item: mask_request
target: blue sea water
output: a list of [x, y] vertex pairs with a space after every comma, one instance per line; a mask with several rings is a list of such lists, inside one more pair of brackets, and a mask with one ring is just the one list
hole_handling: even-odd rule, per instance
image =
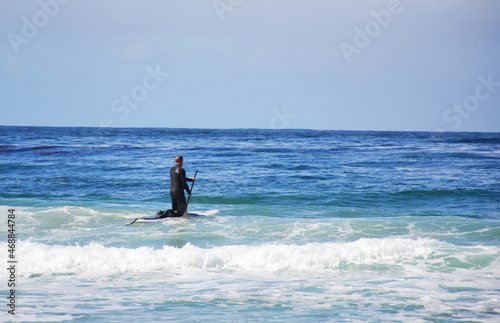
[[[1, 221], [0, 258], [5, 269], [8, 260], [7, 225], [8, 209], [16, 209], [16, 316], [7, 313], [8, 271], [0, 270], [0, 281], [3, 303], [0, 321], [25, 322], [127, 322], [139, 319], [145, 322], [299, 322], [500, 322], [500, 133], [439, 133], [284, 130], [217, 130], [195, 129], [0, 127], [0, 207]], [[153, 215], [157, 210], [170, 208], [169, 171], [177, 154], [183, 155], [188, 176], [199, 170], [189, 211], [220, 210], [220, 214], [187, 219], [171, 219], [125, 226], [135, 218]]]

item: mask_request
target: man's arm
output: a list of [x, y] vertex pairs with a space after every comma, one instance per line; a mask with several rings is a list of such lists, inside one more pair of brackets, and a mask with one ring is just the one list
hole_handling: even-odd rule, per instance
[[[181, 178], [183, 187], [187, 192], [190, 196], [191, 192], [190, 189], [186, 181], [190, 181], [188, 180], [190, 179], [186, 178], [186, 174], [184, 169], [182, 169], [181, 172]], [[192, 182], [192, 179], [191, 180]]]

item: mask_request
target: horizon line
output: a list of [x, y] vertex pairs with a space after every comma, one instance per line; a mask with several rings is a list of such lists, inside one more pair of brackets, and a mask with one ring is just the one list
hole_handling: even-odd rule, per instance
[[0, 127], [15, 127], [38, 128], [81, 128], [104, 129], [161, 129], [184, 130], [257, 130], [286, 131], [295, 131], [299, 130], [316, 131], [334, 131], [357, 132], [408, 132], [431, 133], [483, 133], [500, 134], [500, 131], [457, 131], [443, 130], [439, 131], [423, 130], [375, 130], [343, 129], [324, 129], [302, 128], [256, 128], [252, 127], [244, 128], [213, 128], [181, 127], [169, 127], [147, 126], [138, 126], [116, 127], [87, 126], [58, 126], [36, 125], [0, 125]]

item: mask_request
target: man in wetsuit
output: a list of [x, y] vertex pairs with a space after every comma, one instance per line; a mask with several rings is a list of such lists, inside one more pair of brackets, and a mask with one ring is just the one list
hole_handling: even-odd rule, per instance
[[187, 210], [187, 205], [184, 193], [185, 189], [188, 193], [189, 198], [191, 198], [191, 192], [187, 182], [191, 182], [195, 181], [195, 178], [186, 178], [186, 171], [182, 168], [183, 164], [183, 157], [179, 154], [175, 159], [176, 165], [170, 169], [171, 186], [170, 191], [171, 198], [172, 202], [172, 210], [183, 216], [187, 216], [184, 214]]

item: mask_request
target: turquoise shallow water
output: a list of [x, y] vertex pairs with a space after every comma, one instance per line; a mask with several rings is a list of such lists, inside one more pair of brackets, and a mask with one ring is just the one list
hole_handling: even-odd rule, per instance
[[[1, 321], [38, 322], [121, 322], [134, 320], [196, 322], [209, 321], [242, 322], [324, 321], [333, 322], [498, 322], [500, 318], [500, 134], [477, 133], [354, 132], [342, 131], [67, 128], [0, 127], [0, 175], [3, 185], [0, 195], [0, 213], [3, 219], [2, 234], [6, 238], [8, 209], [16, 209], [17, 306], [15, 318], [4, 309], [0, 314]], [[189, 219], [175, 219], [124, 226], [135, 219], [170, 207], [168, 171], [176, 154], [183, 154], [188, 177], [199, 171], [189, 211], [220, 209], [220, 214]], [[6, 266], [9, 253], [6, 239], [0, 241], [0, 257]], [[3, 269], [0, 279], [6, 286], [9, 274]], [[1, 294], [6, 299], [8, 287], [4, 287]]]

